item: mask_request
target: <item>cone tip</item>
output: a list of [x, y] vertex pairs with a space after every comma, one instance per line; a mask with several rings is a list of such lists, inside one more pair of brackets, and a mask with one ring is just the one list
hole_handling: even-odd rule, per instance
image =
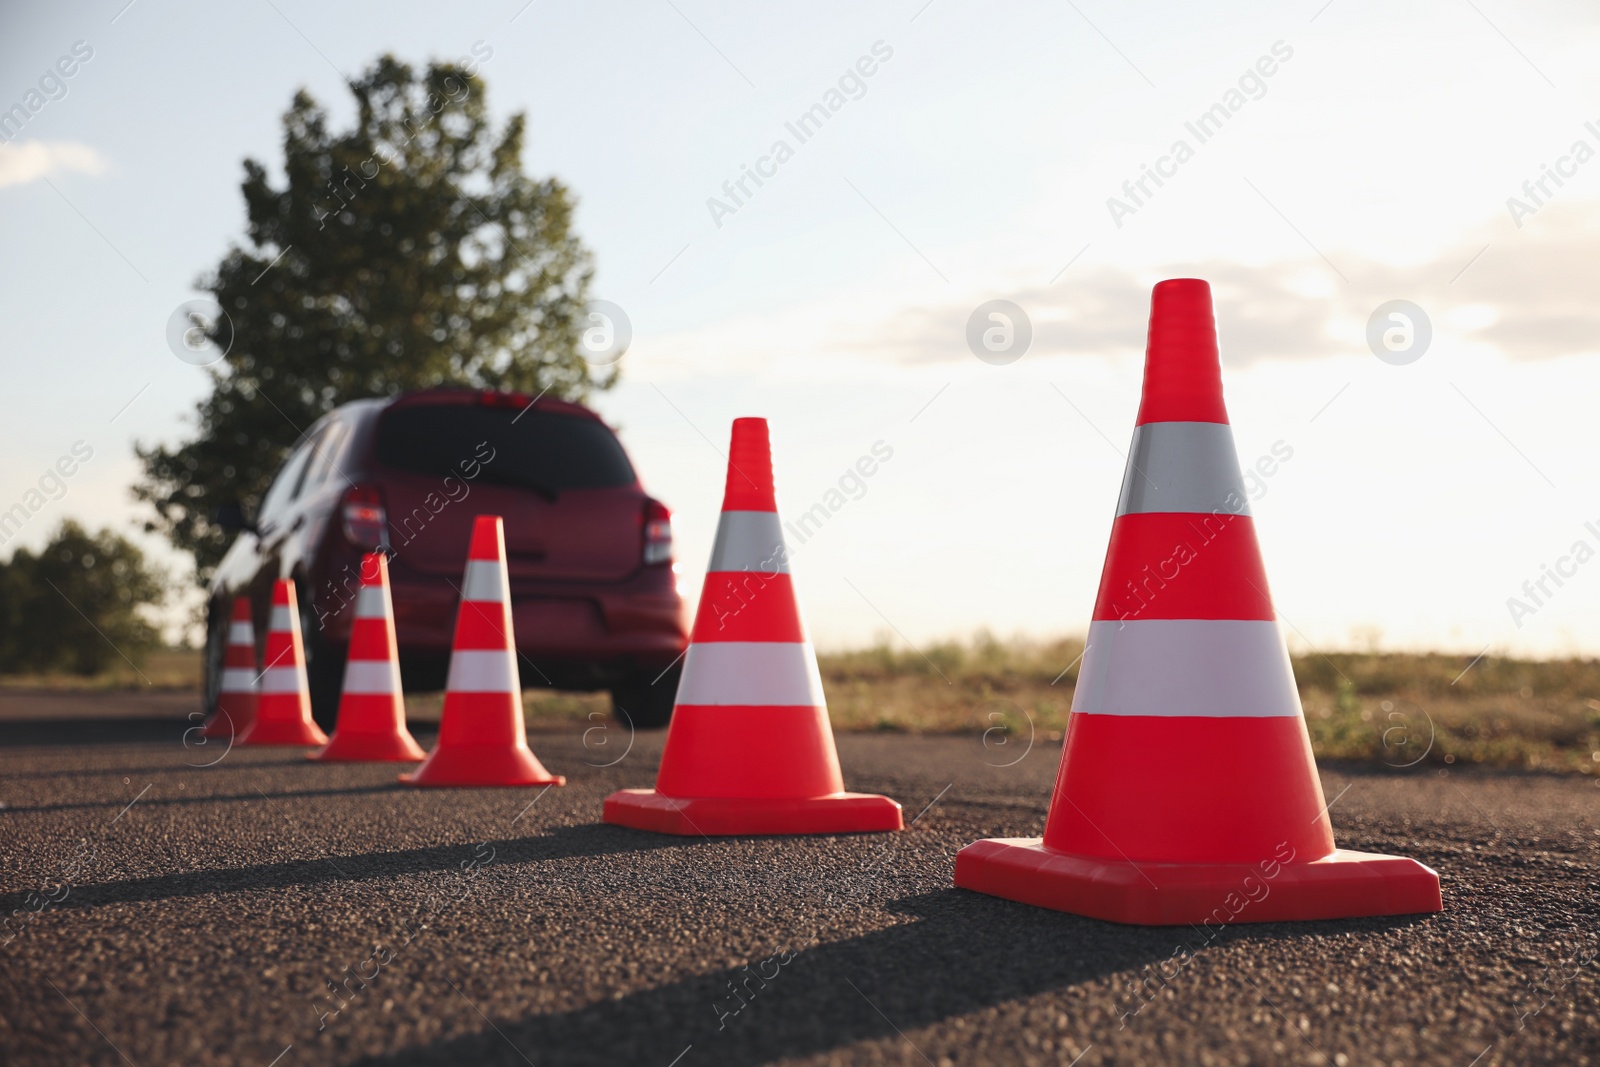
[[1168, 278], [1155, 284], [1152, 297], [1158, 302], [1164, 299], [1185, 297], [1210, 299], [1211, 295], [1209, 283], [1202, 278]]
[[1224, 402], [1210, 283], [1197, 278], [1175, 278], [1159, 282], [1153, 288], [1144, 381], [1137, 424], [1168, 421], [1228, 423]]
[[498, 515], [478, 515], [475, 519], [469, 551], [469, 559], [499, 561], [504, 559], [503, 518]]
[[728, 458], [729, 462], [723, 507], [723, 511], [776, 511], [768, 420], [762, 417], [740, 417], [733, 421]]
[[252, 617], [250, 600], [244, 596], [236, 596], [233, 601], [231, 620], [235, 622], [252, 622]]
[[294, 583], [288, 579], [279, 578], [275, 581], [273, 590], [272, 601], [273, 607], [295, 605], [296, 599]]
[[387, 556], [380, 552], [363, 554], [360, 569], [360, 577], [363, 585], [380, 586], [387, 585]]

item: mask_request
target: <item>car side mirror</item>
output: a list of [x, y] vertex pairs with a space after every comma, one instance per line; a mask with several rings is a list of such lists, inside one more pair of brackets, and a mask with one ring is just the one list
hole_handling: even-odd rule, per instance
[[257, 527], [247, 519], [242, 504], [236, 500], [224, 502], [217, 507], [213, 520], [218, 527], [231, 532], [257, 532]]

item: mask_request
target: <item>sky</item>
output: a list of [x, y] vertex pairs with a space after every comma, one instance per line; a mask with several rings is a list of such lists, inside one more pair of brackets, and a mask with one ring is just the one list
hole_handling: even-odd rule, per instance
[[[527, 114], [526, 170], [560, 178], [577, 197], [576, 227], [598, 262], [592, 295], [623, 307], [634, 329], [619, 385], [593, 402], [621, 435], [647, 488], [675, 511], [684, 593], [696, 597], [718, 515], [729, 422], [753, 414], [771, 419], [780, 507], [791, 519], [818, 502], [874, 447], [892, 454], [795, 553], [794, 569], [813, 637], [824, 648], [995, 635], [1046, 639], [1086, 632], [1139, 398], [1150, 286], [1166, 277], [1206, 277], [1216, 296], [1225, 390], [1241, 462], [1287, 452], [1255, 486], [1252, 506], [1279, 615], [1293, 647], [1419, 649], [1543, 656], [1600, 655], [1600, 481], [1593, 410], [1600, 393], [1600, 302], [1592, 297], [1600, 247], [1600, 14], [1575, 3], [1440, 0], [1405, 7], [1356, 0], [1298, 3], [813, 3], [802, 8], [665, 0], [620, 3], [344, 4], [251, 0], [236, 5], [116, 0], [0, 12], [0, 109], [37, 106], [0, 150], [1, 511], [82, 441], [93, 453], [10, 545], [40, 545], [63, 517], [129, 532], [176, 572], [184, 561], [139, 529], [134, 445], [182, 440], [207, 378], [167, 348], [166, 321], [243, 232], [242, 159], [281, 165], [281, 114], [303, 86], [344, 126], [353, 112], [343, 82], [387, 51], [414, 63], [479, 55], [492, 115]], [[973, 311], [992, 299], [1015, 303], [1032, 327], [1028, 349], [1010, 362], [978, 358], [966, 339]], [[1397, 299], [1423, 312], [1431, 339], [1401, 362], [1367, 337], [1374, 312]], [[830, 100], [838, 109], [803, 143], [786, 125]], [[730, 196], [747, 167], [771, 176]]]

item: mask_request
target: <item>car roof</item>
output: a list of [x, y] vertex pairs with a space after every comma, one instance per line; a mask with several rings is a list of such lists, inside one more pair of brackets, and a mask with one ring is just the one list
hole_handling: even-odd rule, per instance
[[535, 404], [539, 412], [582, 417], [604, 424], [599, 415], [583, 405], [540, 394], [533, 396], [520, 392], [446, 387], [402, 393], [394, 397], [367, 401], [358, 401], [345, 407], [369, 404], [380, 404], [387, 408], [418, 406], [472, 405], [523, 408]]

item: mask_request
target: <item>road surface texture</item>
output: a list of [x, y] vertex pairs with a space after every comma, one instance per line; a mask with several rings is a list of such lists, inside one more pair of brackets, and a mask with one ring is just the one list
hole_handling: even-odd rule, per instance
[[1036, 909], [951, 888], [954, 852], [978, 837], [1040, 832], [1060, 743], [983, 745], [978, 737], [840, 736], [847, 783], [900, 798], [915, 826], [899, 835], [704, 840], [664, 837], [600, 824], [601, 799], [617, 787], [650, 785], [663, 738], [604, 725], [533, 732], [535, 751], [571, 784], [547, 790], [415, 790], [395, 785], [393, 766], [308, 764], [299, 751], [184, 745], [186, 701], [83, 694], [66, 701], [13, 693], [0, 700], [0, 915], [10, 916], [0, 951], [0, 1062], [12, 1065], [313, 1064], [557, 1065], [1158, 1063], [1445, 1064], [1600, 1063], [1598, 790], [1590, 779], [1426, 769], [1323, 768], [1341, 846], [1414, 856], [1442, 873], [1447, 908], [1441, 916], [1229, 927], [1207, 944], [1189, 930], [1130, 928]]

